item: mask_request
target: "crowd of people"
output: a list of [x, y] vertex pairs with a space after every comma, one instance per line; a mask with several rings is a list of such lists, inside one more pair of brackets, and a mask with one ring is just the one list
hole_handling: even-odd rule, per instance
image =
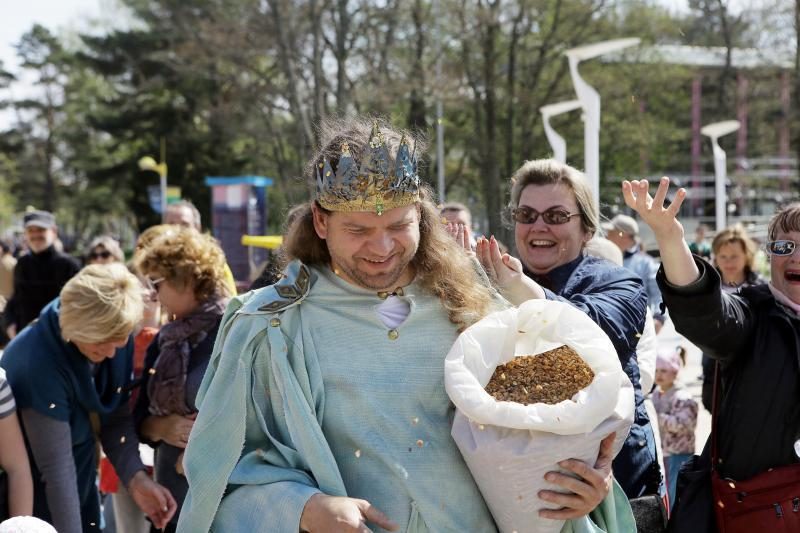
[[[677, 215], [686, 192], [681, 188], [667, 201], [669, 179], [662, 179], [652, 196], [647, 181], [623, 182], [621, 193], [630, 211], [603, 222], [583, 173], [555, 160], [526, 161], [511, 177], [507, 216], [514, 229], [514, 255], [493, 236], [474, 236], [469, 209], [457, 202], [438, 206], [416, 171], [423, 141], [382, 121], [354, 118], [327, 121], [320, 129], [320, 150], [310, 158], [304, 176], [316, 188], [312, 199], [290, 211], [278, 267], [264, 272], [251, 290], [238, 296], [223, 251], [213, 237], [201, 231], [200, 213], [189, 201], [170, 205], [162, 224], [143, 231], [128, 258], [114, 237], [93, 238], [80, 261], [58, 250], [56, 218], [43, 210], [24, 215], [25, 254], [3, 244], [0, 279], [6, 345], [0, 360], [0, 490], [0, 518], [33, 515], [63, 532], [228, 531], [324, 532], [333, 531], [497, 531], [496, 521], [450, 433], [454, 408], [444, 388], [444, 359], [459, 334], [488, 315], [533, 300], [558, 302], [585, 313], [609, 339], [633, 392], [630, 430], [624, 435], [607, 435], [590, 461], [567, 457], [543, 475], [551, 488], [538, 492], [539, 517], [564, 521], [564, 532], [664, 531], [672, 507], [671, 531], [714, 531], [717, 523], [734, 520], [716, 505], [724, 497], [714, 479], [772, 484], [772, 470], [796, 476], [798, 431], [800, 262], [794, 255], [800, 234], [800, 204], [791, 204], [777, 213], [769, 227], [770, 283], [754, 269], [756, 246], [740, 225], [718, 232], [707, 251], [702, 234], [689, 244]], [[715, 440], [694, 457], [698, 405], [677, 377], [685, 363], [684, 348], [658, 345], [658, 331], [670, 318], [679, 332], [705, 352], [703, 404], [713, 411]], [[639, 224], [647, 224], [656, 237], [661, 263], [643, 251]], [[706, 485], [689, 488], [688, 475], [700, 470]], [[141, 459], [148, 446], [155, 451], [150, 466]]]

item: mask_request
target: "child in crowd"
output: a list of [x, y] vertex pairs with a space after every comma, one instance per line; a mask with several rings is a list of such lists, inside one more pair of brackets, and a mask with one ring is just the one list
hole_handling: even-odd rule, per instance
[[4, 484], [8, 491], [8, 494], [1, 494], [5, 491], [0, 490], [0, 516], [0, 521], [9, 517], [31, 515], [33, 510], [33, 485], [28, 457], [19, 421], [16, 412], [16, 407], [10, 386], [6, 380], [5, 371], [0, 367], [0, 475], [7, 478]]
[[698, 405], [689, 392], [676, 379], [681, 366], [685, 365], [686, 348], [679, 346], [670, 351], [660, 351], [657, 356], [655, 379], [657, 386], [651, 396], [657, 413], [667, 478], [667, 484], [670, 506], [674, 505], [676, 480], [681, 465], [692, 456], [695, 450], [695, 432], [697, 421]]

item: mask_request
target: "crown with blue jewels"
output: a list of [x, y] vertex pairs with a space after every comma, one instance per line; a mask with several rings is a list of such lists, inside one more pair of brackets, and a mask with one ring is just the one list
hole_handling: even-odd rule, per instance
[[417, 158], [410, 150], [404, 134], [401, 138], [395, 159], [391, 157], [383, 135], [380, 131], [377, 122], [373, 122], [369, 143], [361, 152], [361, 166], [357, 166], [352, 156], [349, 143], [342, 144], [335, 172], [327, 156], [318, 162], [316, 168], [316, 198], [320, 205], [327, 210], [348, 212], [365, 211], [374, 211], [378, 216], [390, 209], [409, 205], [419, 200], [420, 181], [417, 170]]

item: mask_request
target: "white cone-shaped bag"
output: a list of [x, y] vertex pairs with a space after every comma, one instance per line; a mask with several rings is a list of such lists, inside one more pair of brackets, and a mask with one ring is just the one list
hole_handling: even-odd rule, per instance
[[[601, 439], [616, 431], [615, 454], [620, 450], [634, 418], [634, 396], [632, 384], [622, 368], [612, 342], [602, 330], [585, 313], [566, 303], [544, 300], [530, 300], [519, 307], [493, 313], [465, 330], [456, 341], [445, 360], [445, 384], [447, 392], [457, 409], [451, 433], [502, 533], [547, 533], [560, 531], [564, 522], [540, 518], [537, 511], [552, 506], [538, 498], [537, 493], [542, 489], [561, 490], [543, 479], [547, 471], [559, 471], [558, 462], [570, 458], [582, 460], [591, 465], [596, 461]], [[573, 348], [595, 374], [593, 382], [570, 399], [553, 405], [498, 402], [484, 390], [497, 366], [508, 362], [517, 356], [539, 354], [563, 345]]]

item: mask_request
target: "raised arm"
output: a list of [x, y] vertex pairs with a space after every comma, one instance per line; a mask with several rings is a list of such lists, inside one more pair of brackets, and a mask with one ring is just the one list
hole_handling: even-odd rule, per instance
[[639, 215], [653, 230], [659, 247], [662, 263], [667, 280], [672, 284], [678, 286], [686, 286], [697, 280], [700, 275], [689, 248], [684, 239], [684, 228], [677, 218], [677, 214], [687, 192], [682, 187], [678, 190], [672, 203], [666, 208], [664, 204], [669, 185], [669, 178], [662, 177], [655, 195], [651, 197], [648, 191], [649, 185], [646, 180], [623, 181], [622, 186], [623, 197], [627, 205], [636, 211]]

